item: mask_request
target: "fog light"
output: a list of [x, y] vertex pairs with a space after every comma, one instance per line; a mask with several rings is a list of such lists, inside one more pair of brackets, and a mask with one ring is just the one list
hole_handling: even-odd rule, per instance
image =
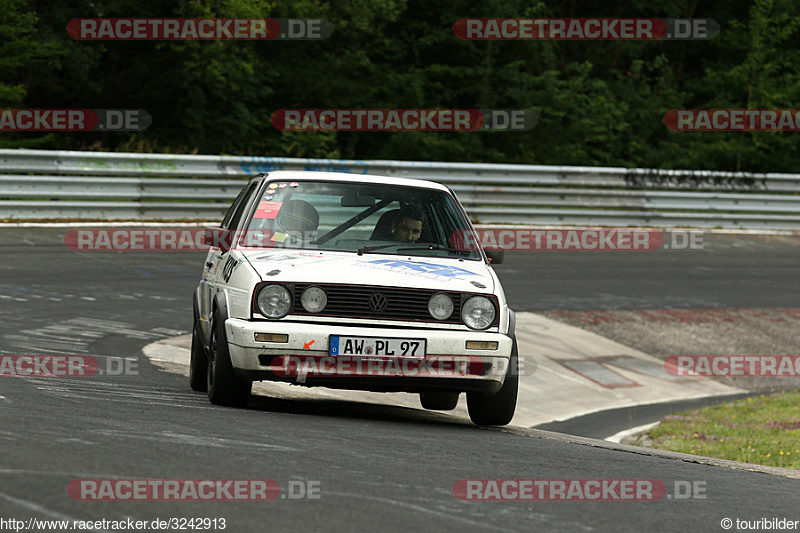
[[466, 348], [476, 350], [498, 350], [498, 341], [466, 341]]
[[319, 313], [327, 306], [327, 297], [324, 290], [315, 286], [305, 288], [301, 296], [301, 304], [306, 311], [310, 313]]
[[288, 343], [288, 334], [259, 333], [255, 333], [255, 340], [259, 342], [265, 342]]
[[428, 310], [432, 317], [438, 320], [445, 320], [452, 315], [454, 308], [454, 304], [452, 298], [446, 294], [442, 293], [438, 293], [431, 297], [428, 304]]

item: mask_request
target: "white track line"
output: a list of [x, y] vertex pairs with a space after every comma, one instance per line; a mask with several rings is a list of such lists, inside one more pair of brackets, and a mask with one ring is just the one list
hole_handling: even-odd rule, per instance
[[658, 425], [661, 422], [655, 422], [653, 423], [647, 424], [625, 430], [624, 430], [606, 438], [604, 440], [615, 443], [621, 443], [623, 439], [635, 434], [644, 432]]

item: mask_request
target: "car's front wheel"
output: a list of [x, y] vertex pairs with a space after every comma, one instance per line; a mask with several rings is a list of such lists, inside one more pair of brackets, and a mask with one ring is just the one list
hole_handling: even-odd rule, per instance
[[228, 342], [224, 324], [219, 311], [215, 309], [211, 331], [211, 337], [208, 350], [207, 389], [209, 399], [212, 404], [237, 407], [244, 407], [249, 401], [253, 382], [243, 380], [234, 373], [230, 357]]
[[517, 344], [514, 338], [513, 345], [505, 380], [500, 390], [492, 395], [486, 395], [476, 392], [467, 392], [467, 405], [470, 418], [475, 424], [483, 426], [507, 425], [513, 417], [517, 400], [519, 378]]

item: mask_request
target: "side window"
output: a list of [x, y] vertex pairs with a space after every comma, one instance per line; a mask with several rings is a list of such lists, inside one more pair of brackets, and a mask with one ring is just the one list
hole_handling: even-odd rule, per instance
[[241, 197], [237, 199], [238, 203], [230, 210], [231, 215], [226, 226], [223, 226], [229, 229], [236, 229], [249, 202], [248, 201], [252, 194], [259, 187], [260, 182], [250, 184], [242, 193]]
[[241, 190], [228, 210], [221, 224], [220, 228], [226, 228], [230, 227], [230, 222], [238, 208], [247, 194], [249, 187], [245, 186]]

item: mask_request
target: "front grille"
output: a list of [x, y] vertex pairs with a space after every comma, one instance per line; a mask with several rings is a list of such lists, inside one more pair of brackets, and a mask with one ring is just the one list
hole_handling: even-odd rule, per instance
[[[300, 303], [300, 296], [307, 287], [314, 286], [322, 288], [327, 293], [327, 307], [321, 312], [312, 316], [322, 316], [418, 321], [448, 323], [461, 323], [460, 316], [462, 294], [457, 292], [372, 286], [296, 283], [294, 287], [294, 308], [290, 314], [311, 316], [312, 314], [305, 311]], [[428, 312], [428, 302], [431, 296], [440, 292], [443, 292], [451, 297], [454, 303], [454, 310], [450, 318], [442, 321], [435, 320]], [[386, 300], [384, 311], [375, 311], [370, 306], [370, 298], [377, 294], [383, 295]]]

